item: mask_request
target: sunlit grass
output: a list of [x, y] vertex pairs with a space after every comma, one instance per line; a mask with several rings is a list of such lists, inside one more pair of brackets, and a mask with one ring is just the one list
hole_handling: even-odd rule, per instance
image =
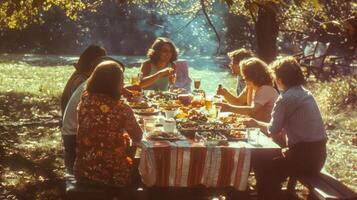
[[22, 186], [23, 188], [25, 184], [30, 182], [34, 182], [34, 177], [32, 177], [28, 171], [19, 170], [15, 171], [10, 169], [11, 168], [5, 167], [2, 174], [2, 180], [5, 182], [2, 182], [2, 184], [8, 187], [16, 187], [17, 189], [21, 189]]
[[48, 97], [46, 98], [56, 97], [56, 98], [60, 96], [68, 78], [71, 74], [73, 72], [73, 68], [66, 66], [44, 67], [38, 67], [29, 65], [25, 63], [0, 63], [0, 92], [14, 92], [29, 93], [36, 96], [41, 97]]

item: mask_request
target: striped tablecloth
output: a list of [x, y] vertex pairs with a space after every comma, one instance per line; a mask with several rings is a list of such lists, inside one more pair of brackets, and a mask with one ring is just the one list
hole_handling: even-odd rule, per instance
[[250, 169], [250, 164], [251, 148], [246, 148], [245, 143], [230, 143], [229, 146], [212, 146], [208, 147], [198, 143], [193, 143], [189, 141], [178, 141], [174, 142], [164, 141], [143, 141], [143, 146], [139, 168], [142, 178], [143, 183], [147, 186], [171, 187], [191, 187], [201, 185], [208, 187], [225, 187], [230, 186], [242, 191], [246, 190], [248, 177]]

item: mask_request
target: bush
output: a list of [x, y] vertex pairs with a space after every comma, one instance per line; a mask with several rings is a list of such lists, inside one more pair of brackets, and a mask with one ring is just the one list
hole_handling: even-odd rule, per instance
[[319, 82], [313, 83], [308, 86], [311, 90], [315, 97], [322, 113], [326, 115], [330, 115], [334, 113], [343, 109], [350, 108], [355, 108], [357, 104], [357, 78], [353, 76], [348, 76], [346, 77], [341, 77], [334, 79], [329, 82]]

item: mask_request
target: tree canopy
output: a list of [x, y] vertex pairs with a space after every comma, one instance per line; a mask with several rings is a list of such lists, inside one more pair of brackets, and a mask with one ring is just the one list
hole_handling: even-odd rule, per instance
[[26, 28], [29, 24], [38, 23], [43, 23], [44, 19], [43, 18], [44, 14], [52, 8], [57, 7], [63, 9], [65, 13], [69, 18], [73, 20], [77, 20], [80, 16], [81, 12], [88, 11], [94, 12], [97, 7], [101, 5], [102, 1], [98, 0], [14, 0], [2, 0], [0, 3], [0, 29], [21, 29]]
[[[339, 0], [219, 0], [229, 6], [229, 11], [235, 14], [245, 16], [251, 22], [253, 22], [259, 5], [270, 5], [277, 11], [280, 24], [282, 29], [289, 29], [304, 31], [309, 28], [309, 25], [313, 23], [313, 20], [327, 21], [346, 18], [357, 9], [357, 3], [352, 0], [341, 1]], [[70, 19], [75, 20], [79, 19], [83, 12], [95, 12], [98, 7], [103, 3], [103, 0], [19, 0], [15, 1], [11, 0], [2, 0], [0, 3], [0, 28], [17, 29], [23, 29], [28, 25], [34, 23], [43, 23], [43, 19], [44, 13], [55, 7], [61, 8]], [[118, 5], [125, 4], [133, 4], [143, 8], [148, 9], [161, 14], [180, 14], [195, 15], [202, 7], [201, 0], [175, 0], [171, 1], [165, 0], [116, 0]], [[217, 0], [202, 0], [209, 11], [209, 9]]]

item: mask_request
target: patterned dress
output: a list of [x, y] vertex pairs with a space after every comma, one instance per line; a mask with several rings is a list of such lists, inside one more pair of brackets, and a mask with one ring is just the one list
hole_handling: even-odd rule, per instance
[[85, 91], [82, 96], [81, 102], [78, 107], [78, 119], [77, 144], [76, 150], [77, 156], [74, 167], [74, 173], [77, 180], [82, 183], [97, 184], [101, 184], [120, 187], [130, 185], [132, 172], [132, 160], [128, 157], [126, 152], [129, 144], [129, 137], [136, 142], [140, 141], [142, 136], [142, 132], [138, 124], [130, 107], [121, 101], [112, 99], [108, 96], [101, 94], [89, 94]]

